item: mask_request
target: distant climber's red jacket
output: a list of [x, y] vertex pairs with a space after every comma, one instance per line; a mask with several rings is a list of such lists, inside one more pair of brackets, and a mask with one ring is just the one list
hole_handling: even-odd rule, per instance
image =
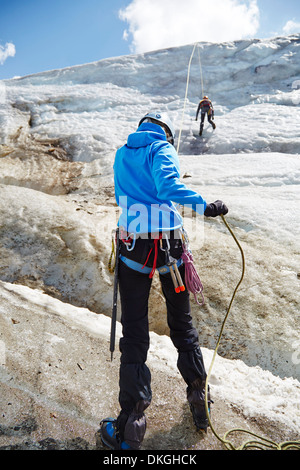
[[205, 98], [200, 101], [198, 106], [196, 116], [196, 120], [198, 117], [198, 116], [200, 109], [202, 113], [214, 114], [213, 113], [213, 106], [211, 100], [207, 99], [209, 98]]

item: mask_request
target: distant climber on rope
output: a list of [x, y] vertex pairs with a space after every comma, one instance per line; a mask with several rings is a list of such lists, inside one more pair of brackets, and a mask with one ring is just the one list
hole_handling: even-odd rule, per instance
[[216, 127], [215, 123], [213, 122], [214, 116], [214, 109], [211, 100], [206, 96], [204, 96], [202, 100], [199, 103], [196, 114], [196, 118], [195, 120], [197, 121], [200, 110], [201, 110], [201, 118], [199, 135], [201, 136], [203, 131], [205, 115], [207, 114], [207, 118], [209, 123], [212, 125], [213, 129], [217, 128]]

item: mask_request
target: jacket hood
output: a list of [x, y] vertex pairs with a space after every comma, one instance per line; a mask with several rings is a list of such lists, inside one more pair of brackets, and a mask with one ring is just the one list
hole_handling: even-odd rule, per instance
[[145, 147], [151, 144], [155, 141], [159, 140], [167, 142], [166, 134], [165, 133], [161, 126], [151, 123], [143, 123], [138, 127], [137, 131], [129, 135], [127, 141], [127, 147], [134, 148]]

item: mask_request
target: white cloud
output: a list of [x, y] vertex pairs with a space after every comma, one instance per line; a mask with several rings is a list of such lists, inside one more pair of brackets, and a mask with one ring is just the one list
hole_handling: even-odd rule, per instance
[[295, 33], [299, 33], [300, 31], [300, 22], [296, 22], [292, 20], [289, 20], [285, 25], [283, 28], [283, 32], [287, 35]]
[[5, 61], [8, 57], [14, 57], [14, 56], [16, 52], [15, 45], [12, 43], [6, 43], [5, 46], [0, 45], [0, 64], [3, 65]]
[[124, 33], [124, 39], [132, 39], [131, 46], [132, 52], [139, 53], [162, 48], [184, 45], [200, 41], [217, 42], [230, 41], [247, 37], [253, 37], [257, 32], [259, 25], [259, 9], [257, 5], [257, 0], [162, 0], [132, 0], [128, 6], [119, 12], [120, 19], [128, 23], [128, 28]]

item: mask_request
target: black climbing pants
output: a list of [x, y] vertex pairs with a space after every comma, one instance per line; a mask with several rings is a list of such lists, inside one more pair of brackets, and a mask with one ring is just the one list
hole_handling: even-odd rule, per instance
[[212, 118], [212, 114], [210, 114], [207, 112], [201, 112], [200, 131], [201, 130], [203, 130], [204, 123], [205, 117], [206, 114], [207, 116], [208, 121], [212, 126], [213, 128], [214, 126], [214, 124]]
[[[119, 400], [122, 412], [128, 417], [133, 410], [136, 416], [140, 417], [151, 401], [152, 396], [151, 389], [151, 374], [146, 364], [149, 342], [148, 302], [152, 279], [146, 274], [131, 269], [120, 260], [119, 267], [119, 286], [121, 302], [121, 319], [123, 336], [120, 340], [121, 361], [120, 368], [120, 389]], [[206, 374], [201, 351], [199, 345], [197, 332], [192, 323], [189, 294], [187, 290], [180, 293], [175, 293], [171, 275], [168, 273], [159, 275], [163, 294], [166, 300], [167, 320], [170, 331], [170, 337], [178, 353], [177, 366], [183, 378], [188, 386], [198, 379], [205, 380]], [[129, 253], [121, 242], [121, 254], [136, 260], [143, 264], [146, 256], [153, 241], [137, 239], [135, 249]], [[182, 253], [181, 240], [170, 240], [172, 256], [179, 260]], [[164, 254], [158, 249], [157, 267], [165, 264]], [[184, 283], [184, 264], [179, 269]], [[153, 256], [150, 256], [147, 265], [150, 266], [153, 261]]]

